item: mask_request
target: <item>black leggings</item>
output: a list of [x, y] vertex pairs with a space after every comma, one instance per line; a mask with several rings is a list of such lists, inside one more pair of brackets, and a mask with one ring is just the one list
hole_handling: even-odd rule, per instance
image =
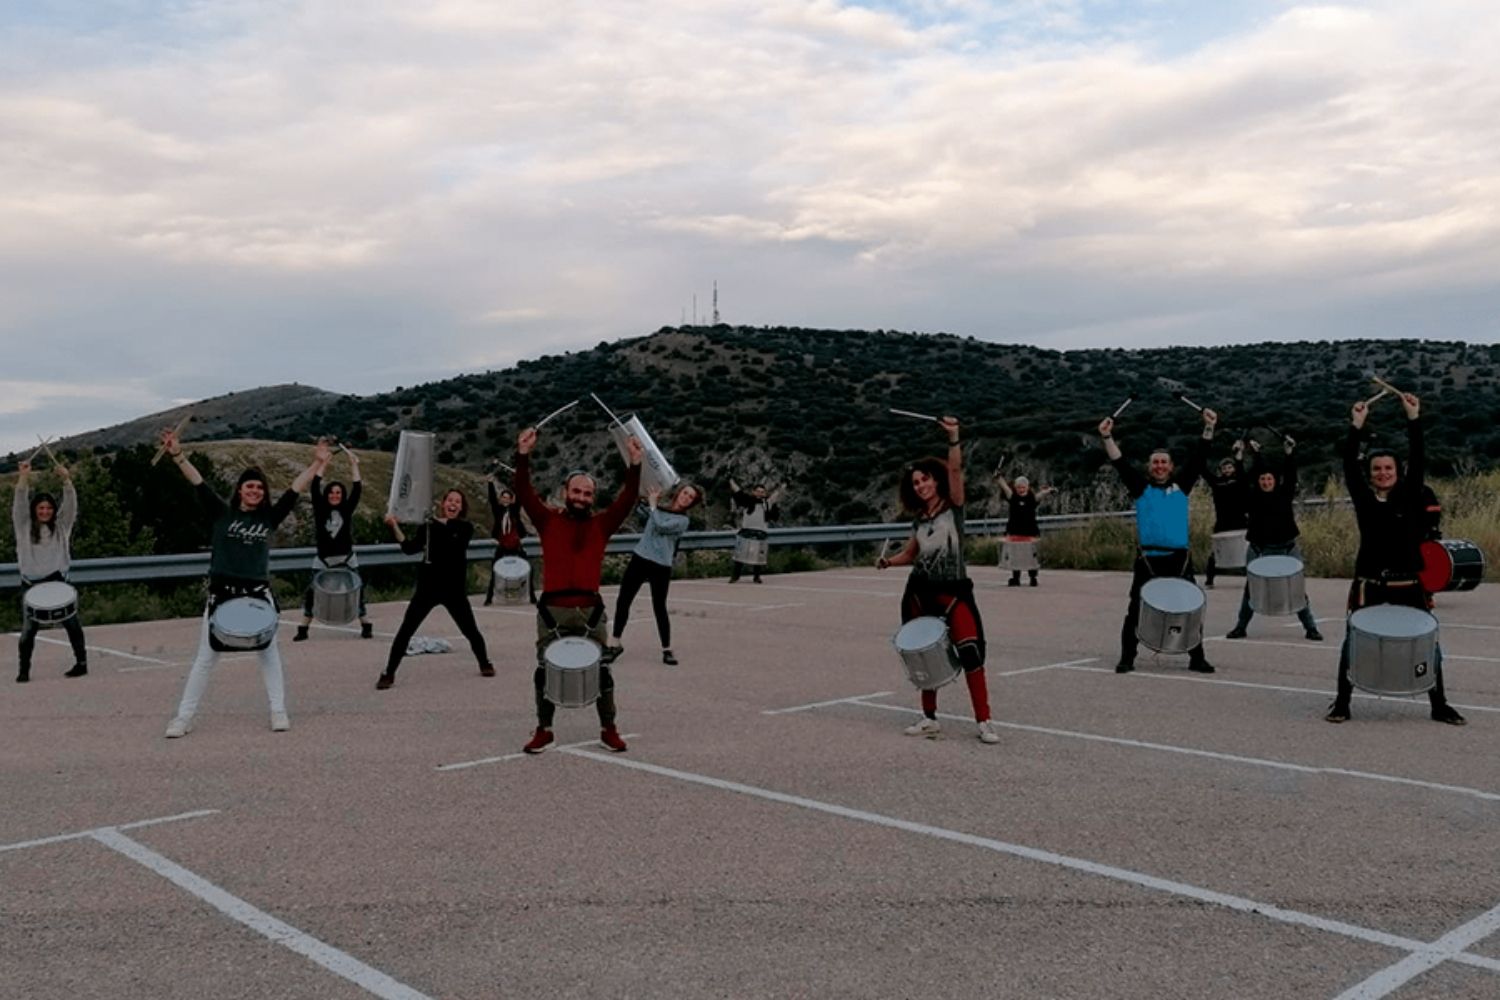
[[643, 582], [649, 582], [653, 609], [662, 648], [666, 649], [671, 647], [671, 629], [666, 603], [667, 594], [672, 575], [672, 567], [653, 562], [633, 554], [622, 577], [614, 619], [613, 635], [616, 640], [621, 637], [626, 626], [630, 608]]
[[[29, 673], [37, 633], [40, 629], [39, 623], [29, 616], [25, 616], [19, 640], [19, 664], [21, 673]], [[71, 643], [76, 663], [84, 664], [88, 661], [83, 630], [77, 612], [62, 623]]]
[[480, 667], [489, 663], [485, 641], [478, 627], [466, 594], [460, 590], [448, 592], [418, 586], [412, 596], [389, 653], [386, 673], [394, 674], [406, 652], [407, 646], [421, 624], [432, 610], [440, 605], [446, 609], [464, 637], [468, 640]]

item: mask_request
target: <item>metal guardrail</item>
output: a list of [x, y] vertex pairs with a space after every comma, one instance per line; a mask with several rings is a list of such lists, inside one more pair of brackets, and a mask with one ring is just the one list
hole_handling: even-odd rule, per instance
[[[105, 583], [172, 580], [206, 576], [211, 555], [205, 551], [179, 554], [109, 557], [72, 560], [68, 579], [74, 583]], [[910, 521], [866, 524], [788, 527], [768, 529], [770, 544], [779, 547], [876, 542], [906, 538], [911, 530]], [[355, 552], [362, 567], [416, 563], [419, 556], [404, 554], [395, 543], [355, 545]], [[310, 570], [317, 551], [312, 547], [272, 548], [269, 564], [272, 574]], [[1135, 511], [1123, 511], [1040, 516], [1038, 520], [1044, 532], [1077, 527], [1101, 519], [1134, 520]], [[684, 533], [679, 547], [683, 550], [729, 550], [735, 546], [735, 530], [710, 530]], [[996, 535], [1004, 532], [1005, 517], [968, 520], [966, 528], [971, 535]], [[631, 552], [641, 537], [639, 533], [623, 533], [612, 536], [606, 551], [615, 554]], [[492, 539], [477, 539], [469, 545], [469, 561], [492, 561], [496, 546]], [[17, 563], [0, 564], [0, 589], [18, 589], [21, 582]], [[540, 555], [536, 538], [524, 539], [524, 548], [529, 556]], [[1306, 506], [1326, 505], [1327, 499], [1319, 498], [1300, 502]]]

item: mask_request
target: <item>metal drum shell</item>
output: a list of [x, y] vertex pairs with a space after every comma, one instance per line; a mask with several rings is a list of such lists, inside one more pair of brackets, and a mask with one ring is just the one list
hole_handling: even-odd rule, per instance
[[335, 625], [347, 624], [358, 618], [358, 607], [362, 580], [358, 573], [344, 565], [320, 570], [313, 575], [313, 617], [320, 622]]
[[748, 538], [744, 536], [737, 536], [734, 551], [734, 561], [747, 565], [766, 565], [768, 561], [768, 552], [769, 548], [768, 539], [762, 538]]
[[1271, 555], [1258, 558], [1250, 562], [1246, 570], [1250, 607], [1255, 613], [1270, 616], [1290, 616], [1299, 614], [1308, 604], [1305, 585], [1304, 564], [1299, 558], [1289, 555]]
[[211, 638], [224, 650], [256, 651], [268, 648], [275, 639], [279, 623], [277, 609], [271, 602], [259, 597], [241, 596], [224, 601], [214, 608], [209, 620]]
[[580, 708], [593, 704], [600, 695], [600, 664], [603, 651], [597, 642], [580, 636], [567, 636], [552, 640], [544, 650], [544, 691], [546, 699], [559, 707]]
[[679, 482], [680, 478], [637, 416], [633, 415], [610, 427], [610, 433], [623, 457], [628, 462], [627, 440], [633, 435], [640, 441], [643, 451], [641, 477], [641, 489], [643, 493], [654, 487], [658, 489], [665, 495]]
[[1172, 654], [1188, 653], [1202, 642], [1204, 612], [1207, 599], [1195, 583], [1179, 578], [1157, 578], [1147, 582], [1140, 591], [1140, 610], [1136, 630], [1137, 640], [1157, 653]]
[[1001, 570], [1013, 572], [1025, 572], [1040, 569], [1038, 550], [1039, 540], [1032, 538], [1005, 538], [1000, 545], [999, 566]]
[[1212, 551], [1216, 570], [1245, 569], [1247, 565], [1248, 550], [1247, 533], [1246, 528], [1232, 531], [1215, 532], [1212, 537]]
[[27, 589], [23, 598], [24, 612], [27, 618], [43, 628], [47, 628], [61, 625], [76, 615], [78, 607], [78, 591], [68, 583], [54, 580], [33, 585]]
[[956, 680], [962, 673], [962, 668], [943, 619], [933, 616], [923, 616], [906, 621], [890, 641], [903, 662], [908, 680], [919, 690], [934, 690]]
[[393, 470], [391, 487], [387, 511], [403, 523], [422, 523], [432, 509], [435, 438], [432, 432], [402, 430], [400, 434]]
[[1354, 686], [1371, 693], [1398, 696], [1425, 694], [1437, 684], [1435, 663], [1439, 631], [1437, 619], [1426, 611], [1398, 605], [1376, 605], [1355, 611], [1348, 618], [1349, 678]]
[[531, 567], [525, 559], [517, 556], [502, 556], [494, 562], [492, 571], [498, 583], [496, 590], [504, 604], [526, 604], [530, 598]]
[[1451, 568], [1443, 591], [1468, 591], [1477, 588], [1483, 580], [1486, 564], [1484, 552], [1478, 545], [1470, 541], [1461, 539], [1441, 539], [1438, 543], [1447, 555]]

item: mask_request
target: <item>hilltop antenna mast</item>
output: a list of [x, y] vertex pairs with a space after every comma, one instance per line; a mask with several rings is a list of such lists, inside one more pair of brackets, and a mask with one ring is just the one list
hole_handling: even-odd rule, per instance
[[715, 327], [721, 323], [718, 305], [718, 298], [717, 281], [713, 281], [713, 299], [712, 322]]
[[693, 325], [698, 326], [697, 298], [696, 291], [693, 295], [693, 307], [692, 311], [693, 317]]

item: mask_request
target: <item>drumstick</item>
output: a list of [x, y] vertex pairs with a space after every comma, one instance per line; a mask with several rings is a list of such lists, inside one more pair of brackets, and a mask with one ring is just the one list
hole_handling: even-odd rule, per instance
[[1111, 415], [1111, 420], [1117, 419], [1128, 407], [1133, 402], [1136, 397], [1132, 392], [1127, 398]]
[[[46, 446], [45, 440], [28, 456], [27, 462], [30, 463], [36, 458], [37, 454], [41, 453]], [[48, 453], [50, 454], [50, 449]]]
[[1185, 396], [1181, 391], [1172, 393], [1175, 398], [1201, 413], [1205, 408]]
[[1386, 396], [1390, 395], [1390, 391], [1383, 387], [1379, 393], [1365, 401], [1365, 404], [1367, 408]]
[[[180, 434], [183, 429], [191, 419], [191, 413], [184, 415], [172, 432], [174, 436]], [[167, 445], [164, 442], [157, 450], [150, 463], [153, 467], [158, 464], [161, 458], [166, 452]]]
[[594, 400], [606, 413], [616, 425], [624, 428], [624, 424], [616, 414], [595, 394], [591, 392], [590, 395]]
[[1405, 395], [1402, 391], [1380, 377], [1372, 370], [1367, 373], [1372, 382], [1393, 394], [1399, 397]]
[[576, 399], [561, 407], [545, 417], [535, 425], [535, 429], [539, 429], [556, 417], [576, 406], [580, 402]]
[[47, 440], [38, 435], [39, 441], [41, 442], [40, 446], [45, 452], [55, 466], [60, 466], [61, 464], [55, 455], [51, 450]]
[[940, 422], [939, 418], [933, 416], [895, 408], [889, 408], [888, 411], [892, 414], [914, 418], [934, 422]]

